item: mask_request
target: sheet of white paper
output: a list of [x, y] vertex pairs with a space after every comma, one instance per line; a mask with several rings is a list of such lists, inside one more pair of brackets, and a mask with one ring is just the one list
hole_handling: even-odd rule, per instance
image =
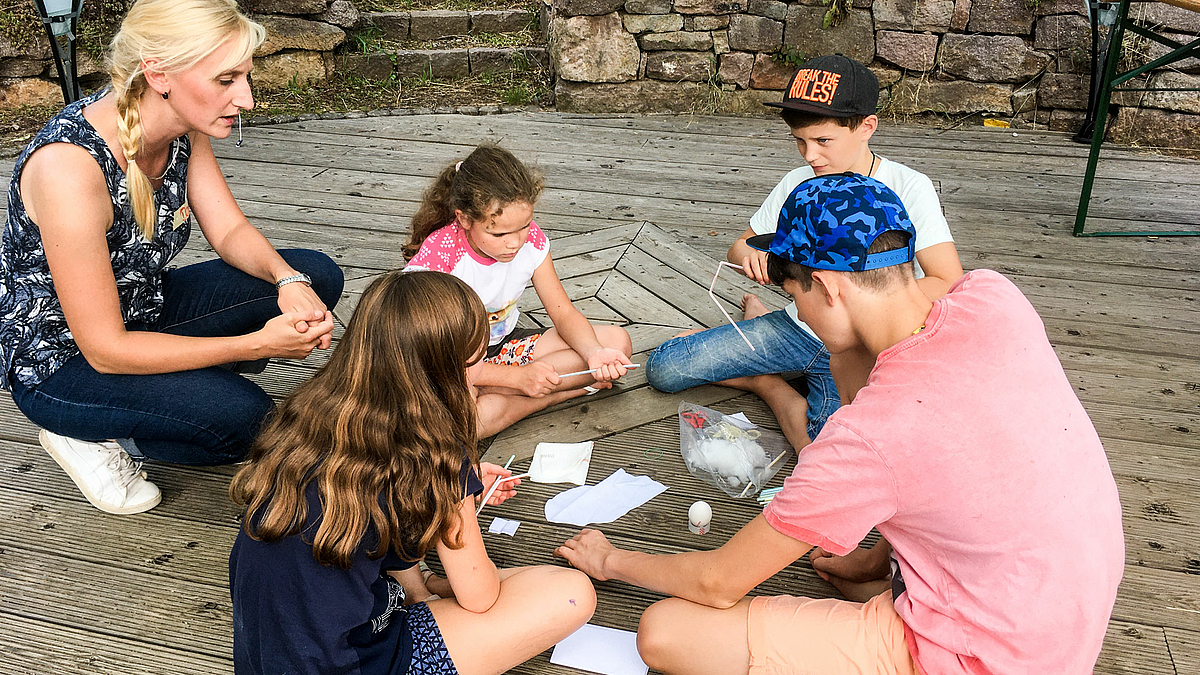
[[511, 537], [514, 536], [520, 524], [520, 521], [514, 521], [496, 517], [492, 521], [487, 532], [492, 533], [505, 534]]
[[531, 481], [542, 483], [554, 483], [571, 482], [581, 486], [586, 484], [593, 446], [593, 441], [577, 443], [537, 443], [529, 472]]
[[636, 633], [589, 624], [585, 625], [556, 645], [551, 657], [551, 663], [607, 675], [647, 675], [648, 667], [639, 656], [636, 646]]
[[730, 415], [727, 415], [725, 419], [732, 420], [735, 425], [743, 429], [751, 429], [757, 426], [747, 418], [743, 412]]
[[583, 486], [564, 491], [546, 502], [545, 514], [548, 521], [582, 526], [592, 523], [606, 523], [617, 519], [666, 490], [666, 486], [646, 476], [635, 476], [627, 474], [623, 469], [619, 469], [595, 486]]

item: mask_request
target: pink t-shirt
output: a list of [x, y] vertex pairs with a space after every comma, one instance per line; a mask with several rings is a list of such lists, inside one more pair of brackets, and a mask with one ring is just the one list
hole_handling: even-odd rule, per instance
[[1125, 564], [1121, 509], [1114, 480], [1098, 436], [1066, 378], [1035, 310], [1011, 282], [989, 269], [968, 273], [934, 304], [923, 331], [881, 353], [867, 383], [852, 404], [837, 410], [814, 442], [802, 450], [794, 472], [765, 511], [766, 520], [781, 533], [840, 555], [850, 553], [874, 526], [889, 542], [906, 590], [895, 599], [915, 661], [925, 674], [986, 673], [1091, 673], [1099, 653]]
[[457, 277], [467, 283], [479, 296], [487, 312], [490, 326], [489, 346], [500, 343], [516, 326], [520, 313], [516, 305], [538, 266], [544, 261], [549, 252], [549, 241], [536, 223], [531, 223], [526, 240], [512, 261], [502, 262], [476, 253], [467, 240], [465, 231], [455, 222], [433, 231], [424, 241], [418, 252], [406, 265], [405, 270], [422, 269], [445, 272]]

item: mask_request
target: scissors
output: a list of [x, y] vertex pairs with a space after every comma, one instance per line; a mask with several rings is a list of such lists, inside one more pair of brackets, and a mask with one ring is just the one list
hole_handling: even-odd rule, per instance
[[680, 417], [694, 428], [699, 429], [703, 427], [707, 420], [704, 414], [700, 412], [689, 411], [680, 413]]

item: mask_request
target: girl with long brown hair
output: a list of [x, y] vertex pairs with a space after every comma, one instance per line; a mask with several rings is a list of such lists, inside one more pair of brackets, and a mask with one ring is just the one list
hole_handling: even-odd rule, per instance
[[[595, 594], [585, 574], [552, 566], [498, 570], [488, 558], [475, 515], [477, 495], [510, 471], [477, 460], [475, 404], [471, 385], [478, 376], [489, 328], [479, 297], [463, 282], [442, 272], [393, 272], [374, 281], [365, 291], [341, 341], [325, 368], [281, 403], [230, 486], [232, 499], [248, 509], [229, 560], [237, 673], [500, 673], [545, 650], [584, 624], [594, 611]], [[447, 577], [422, 577], [415, 563], [435, 550]], [[499, 503], [514, 494], [515, 479], [496, 491], [489, 503]]]
[[[543, 179], [509, 152], [495, 145], [482, 145], [461, 161], [445, 166], [425, 192], [422, 203], [413, 218], [411, 239], [403, 250], [409, 258], [407, 269], [428, 269], [450, 273], [466, 282], [480, 297], [489, 315], [489, 346], [479, 379], [480, 396], [478, 400], [480, 436], [489, 436], [536, 411], [565, 399], [611, 386], [611, 382], [624, 374], [632, 351], [630, 336], [621, 326], [593, 325], [571, 302], [555, 270], [547, 237], [532, 219], [533, 207], [542, 191]], [[553, 325], [549, 330], [518, 328], [517, 301], [531, 281]], [[558, 375], [586, 370], [595, 372], [563, 378]]]
[[[40, 441], [96, 508], [125, 515], [153, 508], [162, 496], [139, 465], [143, 458], [191, 465], [239, 462], [273, 403], [262, 389], [227, 366], [260, 370], [267, 358], [304, 359], [315, 347], [328, 348], [334, 321], [329, 311], [340, 296], [343, 274], [328, 256], [311, 250], [276, 251], [238, 208], [215, 158], [210, 138], [228, 138], [241, 110], [254, 107], [248, 79], [254, 51], [264, 39], [264, 29], [241, 13], [233, 0], [138, 0], [129, 10], [109, 49], [111, 86], [67, 106], [36, 135], [15, 163], [9, 188], [7, 222], [0, 245], [0, 389], [10, 390], [19, 409], [41, 428]], [[194, 222], [220, 258], [175, 269], [167, 267], [188, 242]]]

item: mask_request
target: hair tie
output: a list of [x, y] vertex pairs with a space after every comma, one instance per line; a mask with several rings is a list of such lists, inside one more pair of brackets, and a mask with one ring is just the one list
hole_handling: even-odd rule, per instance
[[456, 172], [460, 171], [463, 163], [464, 162], [460, 161], [455, 164], [455, 168]]

